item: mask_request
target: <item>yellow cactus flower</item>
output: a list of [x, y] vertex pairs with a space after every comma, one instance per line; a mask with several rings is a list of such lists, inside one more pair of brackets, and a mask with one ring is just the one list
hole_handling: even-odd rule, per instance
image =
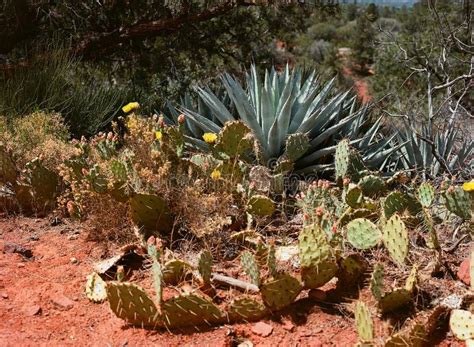
[[221, 172], [219, 170], [215, 169], [211, 174], [211, 178], [214, 180], [219, 180], [221, 177]]
[[464, 191], [471, 192], [473, 192], [474, 190], [474, 180], [469, 181], [471, 182], [465, 182], [463, 185], [463, 187]]
[[155, 133], [155, 137], [157, 140], [161, 140], [162, 138], [162, 132], [160, 131], [156, 131]]
[[131, 102], [126, 105], [122, 107], [122, 109], [124, 113], [128, 113], [134, 110], [139, 108], [140, 106], [138, 102]]
[[202, 137], [206, 143], [210, 144], [214, 144], [215, 143], [217, 139], [217, 135], [214, 133], [204, 133]]

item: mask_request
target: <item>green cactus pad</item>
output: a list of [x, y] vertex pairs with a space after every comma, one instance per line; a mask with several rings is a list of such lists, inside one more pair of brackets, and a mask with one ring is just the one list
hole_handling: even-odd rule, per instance
[[36, 209], [40, 211], [48, 210], [56, 206], [56, 199], [60, 192], [60, 178], [56, 173], [48, 169], [37, 159], [36, 159], [26, 164], [28, 173], [26, 173], [28, 185], [31, 187], [31, 191]]
[[356, 301], [354, 313], [356, 326], [359, 339], [362, 342], [371, 342], [374, 338], [374, 332], [373, 334], [374, 327], [371, 315], [368, 307], [365, 303], [361, 301]]
[[472, 212], [472, 200], [471, 195], [460, 187], [455, 187], [453, 191], [450, 192], [449, 189], [444, 195], [446, 208], [451, 212], [455, 214], [465, 220], [470, 220]]
[[268, 308], [261, 302], [252, 298], [242, 297], [233, 300], [230, 304], [228, 308], [229, 319], [231, 322], [248, 321], [256, 321], [269, 314], [270, 312]]
[[102, 194], [102, 193], [106, 193], [108, 189], [108, 182], [106, 176], [100, 172], [100, 168], [98, 164], [95, 164], [89, 171], [89, 172], [86, 177], [87, 180], [90, 184], [90, 188], [97, 193]]
[[432, 204], [435, 198], [435, 190], [432, 185], [428, 182], [424, 182], [418, 187], [417, 194], [418, 200], [424, 208], [425, 207], [430, 207]]
[[213, 157], [211, 155], [203, 154], [196, 154], [192, 156], [189, 160], [192, 164], [199, 168], [203, 173], [207, 174], [207, 175], [211, 173], [218, 164], [218, 160], [217, 160]]
[[156, 232], [163, 233], [167, 233], [171, 231], [173, 224], [173, 220], [170, 209], [165, 201], [160, 196], [152, 194], [135, 194], [130, 200], [131, 211], [132, 219], [137, 226], [147, 233], [147, 232], [156, 233]]
[[301, 291], [302, 287], [299, 281], [295, 278], [287, 274], [283, 274], [278, 276], [274, 280], [265, 283], [261, 285], [260, 290], [261, 295], [263, 300], [265, 304], [269, 309], [273, 311], [277, 311], [282, 309], [294, 302], [294, 301]]
[[226, 160], [217, 166], [215, 169], [221, 173], [222, 178], [232, 181], [233, 183], [237, 182], [241, 182], [244, 176], [242, 169], [238, 162], [237, 162], [233, 160]]
[[175, 285], [183, 281], [189, 276], [192, 271], [192, 266], [188, 263], [184, 261], [178, 259], [174, 259], [165, 263], [162, 269], [162, 278], [164, 283], [170, 285]]
[[95, 271], [93, 273], [87, 276], [87, 280], [86, 284], [85, 291], [86, 296], [90, 301], [98, 303], [105, 301], [107, 298], [107, 294], [106, 283]]
[[300, 133], [294, 133], [296, 134], [289, 135], [286, 141], [286, 149], [284, 155], [286, 158], [293, 162], [297, 161], [300, 158], [305, 154], [308, 149], [309, 149], [310, 145], [308, 137], [304, 134]]
[[112, 173], [112, 177], [116, 182], [120, 182], [122, 183], [127, 181], [128, 179], [128, 175], [127, 168], [125, 163], [119, 160], [115, 159], [111, 161], [110, 166], [110, 172]]
[[162, 305], [162, 317], [163, 325], [168, 328], [172, 328], [190, 326], [209, 325], [224, 322], [226, 317], [223, 311], [202, 295], [195, 293], [190, 294], [184, 294], [165, 301]]
[[246, 274], [250, 279], [251, 283], [258, 286], [260, 285], [260, 268], [254, 255], [249, 251], [244, 251], [241, 256], [241, 264], [243, 269]]
[[348, 140], [341, 140], [336, 147], [335, 160], [335, 173], [336, 179], [341, 179], [347, 177], [351, 179], [352, 181], [357, 182], [360, 178], [361, 173], [366, 169], [360, 155], [357, 151], [351, 149]]
[[339, 219], [337, 224], [340, 226], [344, 226], [354, 219], [361, 218], [369, 217], [374, 214], [374, 211], [366, 208], [357, 208], [359, 209], [348, 208], [341, 216]]
[[363, 177], [359, 180], [358, 185], [361, 189], [364, 196], [371, 197], [371, 198], [380, 196], [384, 194], [387, 190], [387, 186], [384, 180], [377, 176], [372, 175], [368, 175]]
[[210, 251], [206, 250], [201, 252], [198, 263], [198, 268], [199, 272], [204, 284], [209, 286], [211, 283], [213, 257]]
[[363, 198], [362, 191], [362, 190], [359, 186], [354, 184], [350, 184], [344, 194], [344, 199], [347, 205], [353, 208], [359, 208]]
[[8, 154], [6, 150], [3, 146], [0, 146], [0, 183], [15, 183], [17, 178], [17, 171], [14, 163], [10, 156]]
[[263, 217], [272, 215], [275, 210], [275, 205], [273, 201], [269, 198], [263, 195], [254, 195], [248, 199], [247, 209], [250, 214]]
[[378, 302], [379, 308], [383, 314], [389, 313], [397, 310], [412, 303], [413, 300], [412, 295], [409, 291], [403, 288], [398, 288], [390, 292], [384, 294]]
[[234, 158], [243, 154], [248, 150], [252, 149], [253, 145], [251, 138], [251, 131], [245, 124], [240, 121], [233, 121], [231, 122], [227, 122], [220, 132], [218, 141], [217, 145], [218, 149], [222, 151], [230, 157]]
[[380, 231], [376, 225], [370, 221], [364, 218], [360, 218], [352, 221], [346, 226], [347, 232], [347, 239], [350, 244], [355, 248], [363, 250], [371, 248], [376, 246], [380, 242], [382, 235]]
[[359, 283], [363, 279], [365, 271], [367, 270], [367, 261], [363, 257], [358, 254], [351, 254], [342, 260], [339, 265], [339, 269], [337, 275], [338, 279], [337, 286], [342, 289], [346, 289], [351, 288]]
[[155, 328], [161, 324], [160, 315], [154, 303], [144, 290], [136, 285], [124, 282], [107, 282], [107, 296], [110, 306], [110, 307], [116, 316], [124, 320], [129, 324], [142, 327], [151, 327]]
[[277, 273], [276, 262], [276, 249], [274, 245], [275, 244], [270, 244], [268, 248], [267, 262], [266, 263], [269, 273], [271, 276], [275, 277]]
[[383, 280], [384, 276], [384, 267], [381, 263], [377, 263], [374, 267], [371, 277], [370, 284], [370, 289], [374, 297], [379, 302], [384, 294]]
[[154, 260], [152, 264], [151, 270], [152, 272], [153, 282], [156, 296], [156, 300], [158, 304], [161, 304], [162, 300], [162, 295], [163, 287], [162, 283], [163, 281], [163, 277], [162, 268], [160, 263], [158, 260]]
[[450, 317], [449, 324], [451, 330], [456, 337], [461, 340], [467, 340], [474, 339], [474, 314], [468, 311], [462, 310], [452, 310]]
[[395, 191], [389, 194], [385, 199], [383, 203], [384, 214], [386, 218], [390, 218], [393, 214], [398, 213], [401, 215], [408, 213], [412, 216], [417, 216], [421, 212], [422, 208], [421, 204], [411, 195]]
[[299, 238], [299, 253], [301, 268], [301, 275], [305, 288], [318, 288], [326, 283], [334, 277], [338, 269], [337, 264], [330, 245], [328, 241], [325, 233], [317, 224], [306, 226], [300, 233]]
[[409, 238], [407, 229], [404, 223], [400, 217], [396, 214], [389, 219], [383, 228], [383, 241], [392, 258], [396, 263], [400, 264], [404, 263], [409, 251]]
[[414, 264], [411, 271], [406, 281], [405, 288], [408, 292], [413, 293], [417, 286], [418, 282], [418, 265]]

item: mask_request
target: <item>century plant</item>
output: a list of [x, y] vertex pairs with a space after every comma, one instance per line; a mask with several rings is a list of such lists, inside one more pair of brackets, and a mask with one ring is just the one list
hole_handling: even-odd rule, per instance
[[[189, 131], [188, 141], [197, 147], [206, 148], [206, 143], [201, 140], [204, 133], [219, 133], [225, 123], [236, 120], [241, 120], [250, 128], [258, 144], [257, 156], [260, 162], [270, 166], [277, 164], [289, 164], [301, 173], [316, 172], [328, 169], [333, 166], [329, 157], [335, 152], [337, 142], [344, 138], [349, 139], [352, 145], [358, 149], [369, 168], [383, 169], [388, 163], [387, 159], [396, 151], [397, 147], [387, 148], [392, 139], [392, 135], [383, 139], [379, 135], [380, 119], [370, 126], [368, 119], [367, 107], [358, 105], [356, 97], [351, 95], [349, 91], [338, 93], [334, 91], [335, 80], [322, 84], [314, 71], [307, 76], [299, 69], [291, 70], [288, 66], [280, 75], [273, 69], [262, 76], [257, 73], [256, 67], [252, 66], [246, 76], [246, 81], [244, 86], [234, 77], [228, 74], [222, 75], [223, 92], [216, 93], [208, 88], [196, 87], [197, 99], [194, 103], [187, 95], [179, 110], [186, 115]], [[179, 112], [170, 106], [170, 115], [176, 122]]]

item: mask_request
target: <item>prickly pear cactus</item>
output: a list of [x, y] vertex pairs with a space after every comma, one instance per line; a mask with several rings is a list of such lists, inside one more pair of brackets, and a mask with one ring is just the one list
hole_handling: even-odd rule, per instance
[[159, 313], [154, 303], [144, 290], [136, 285], [124, 282], [107, 282], [107, 296], [110, 307], [116, 316], [124, 320], [129, 324], [142, 327], [142, 328], [149, 327], [155, 328], [161, 325], [161, 321]]
[[263, 217], [272, 215], [275, 210], [275, 205], [273, 201], [269, 198], [263, 195], [253, 195], [248, 199], [247, 209], [250, 214]]
[[100, 168], [98, 164], [96, 164], [91, 168], [90, 168], [86, 176], [85, 177], [89, 183], [90, 184], [90, 188], [97, 193], [106, 193], [108, 188], [108, 182], [106, 176], [100, 172]]
[[325, 232], [316, 224], [306, 226], [300, 233], [299, 238], [299, 253], [301, 268], [301, 275], [305, 288], [317, 288], [323, 285], [333, 278], [337, 274], [338, 267], [330, 245], [328, 241]]
[[408, 214], [412, 216], [417, 216], [421, 212], [422, 208], [421, 204], [416, 200], [413, 196], [396, 191], [394, 191], [387, 196], [383, 202], [383, 206], [384, 214], [386, 218], [390, 218], [393, 214], [398, 213], [401, 215]]
[[471, 250], [470, 261], [470, 284], [471, 290], [473, 290], [474, 292], [474, 246]]
[[418, 200], [421, 204], [422, 206], [427, 208], [431, 206], [434, 201], [435, 197], [435, 190], [432, 185], [428, 182], [424, 182], [418, 187], [417, 194]]
[[30, 186], [34, 204], [39, 211], [44, 211], [55, 207], [56, 203], [56, 199], [60, 192], [60, 179], [58, 175], [44, 166], [38, 158], [26, 164], [27, 172], [25, 173], [27, 185]]
[[451, 212], [455, 214], [465, 220], [470, 220], [472, 212], [472, 200], [471, 196], [469, 192], [465, 191], [460, 187], [451, 188], [446, 191], [444, 195], [446, 208]]
[[369, 343], [373, 341], [374, 337], [373, 329], [374, 330], [372, 318], [368, 307], [365, 303], [361, 301], [356, 301], [354, 313], [356, 326], [358, 335], [360, 342], [365, 343]]
[[87, 279], [85, 291], [86, 296], [90, 301], [94, 302], [99, 303], [107, 299], [107, 295], [106, 282], [95, 272], [87, 276]]
[[383, 241], [385, 246], [389, 252], [392, 258], [396, 263], [400, 264], [404, 263], [409, 251], [409, 241], [408, 232], [404, 222], [403, 223], [402, 219], [396, 214], [389, 219], [383, 228]]
[[361, 189], [364, 196], [370, 197], [372, 198], [380, 196], [384, 194], [387, 190], [387, 186], [384, 180], [378, 176], [372, 175], [368, 175], [363, 177], [359, 180], [358, 185]]
[[152, 194], [136, 194], [130, 199], [130, 203], [132, 219], [137, 226], [146, 234], [144, 235], [152, 234], [157, 232], [162, 233], [167, 233], [171, 231], [173, 224], [173, 220], [170, 209], [165, 201], [160, 196]]
[[165, 301], [162, 305], [162, 321], [164, 326], [168, 328], [173, 328], [177, 327], [207, 325], [215, 324], [225, 322], [226, 316], [222, 310], [201, 294], [197, 293], [193, 293], [189, 294], [184, 294]]
[[295, 278], [287, 274], [282, 274], [277, 276], [274, 280], [262, 284], [260, 288], [260, 292], [263, 300], [266, 306], [272, 311], [277, 311], [282, 309], [294, 302], [294, 301], [301, 291], [302, 287], [299, 281]]
[[380, 242], [382, 235], [380, 231], [376, 225], [370, 221], [366, 219], [362, 218], [358, 218], [348, 223], [346, 227], [347, 231], [347, 239], [350, 244], [355, 248], [363, 250], [371, 248], [376, 246]]
[[422, 225], [424, 228], [428, 233], [428, 238], [426, 241], [428, 247], [433, 249], [440, 250], [441, 248], [438, 237], [435, 227], [434, 223], [433, 218], [429, 209], [425, 207], [424, 207], [422, 211], [421, 216]]
[[342, 179], [346, 177], [350, 178], [353, 182], [357, 182], [360, 178], [362, 172], [366, 169], [361, 157], [358, 152], [350, 148], [349, 141], [347, 140], [341, 140], [336, 147], [335, 160], [335, 173], [336, 179]]
[[462, 310], [452, 310], [449, 322], [450, 328], [453, 333], [458, 339], [463, 340], [470, 340], [474, 339], [474, 314], [468, 311]]
[[256, 321], [269, 314], [270, 312], [268, 308], [261, 302], [249, 297], [241, 297], [233, 300], [229, 305], [228, 310], [229, 319], [231, 322], [250, 321]]
[[397, 288], [390, 292], [385, 293], [382, 297], [378, 302], [379, 308], [383, 314], [389, 313], [397, 310], [412, 303], [413, 299], [412, 295], [409, 291], [404, 288]]
[[227, 155], [232, 158], [243, 155], [247, 151], [252, 149], [253, 145], [251, 135], [251, 131], [245, 124], [240, 121], [233, 121], [231, 122], [227, 122], [220, 132], [217, 147], [223, 152]]
[[163, 287], [162, 283], [163, 281], [163, 277], [161, 263], [157, 260], [159, 259], [154, 259], [152, 265], [151, 269], [152, 273], [154, 289], [155, 289], [156, 298], [156, 302], [160, 305], [162, 301], [162, 297]]
[[164, 264], [162, 271], [162, 278], [164, 283], [170, 285], [175, 285], [179, 283], [185, 279], [192, 271], [192, 266], [188, 263], [184, 261], [177, 259], [172, 259]]
[[384, 274], [384, 267], [381, 263], [377, 263], [374, 267], [371, 277], [370, 284], [370, 289], [374, 297], [379, 302], [384, 294], [383, 282]]
[[202, 252], [201, 252], [198, 263], [198, 268], [199, 272], [204, 284], [207, 286], [211, 286], [212, 267], [213, 261], [213, 257], [211, 252], [207, 250], [206, 250]]
[[244, 271], [250, 279], [252, 284], [254, 284], [258, 286], [260, 285], [260, 268], [256, 260], [254, 255], [249, 251], [244, 251], [241, 256], [241, 264]]
[[418, 265], [416, 264], [414, 265], [413, 266], [411, 271], [406, 281], [405, 288], [408, 292], [413, 293], [418, 283]]
[[267, 260], [266, 264], [270, 275], [274, 277], [277, 275], [276, 260], [276, 251], [275, 246], [272, 242], [269, 246], [268, 251]]
[[292, 162], [294, 162], [303, 156], [309, 148], [310, 146], [308, 137], [304, 134], [300, 133], [289, 135], [286, 141], [286, 149], [284, 155], [288, 159]]
[[341, 289], [345, 290], [353, 287], [357, 285], [364, 278], [364, 274], [367, 269], [367, 261], [363, 257], [358, 254], [351, 254], [342, 260], [339, 265], [339, 269], [337, 275], [338, 279], [337, 286]]

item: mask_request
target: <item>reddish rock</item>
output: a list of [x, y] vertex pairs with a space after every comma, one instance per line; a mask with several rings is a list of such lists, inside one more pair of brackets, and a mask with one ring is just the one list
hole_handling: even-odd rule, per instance
[[39, 305], [34, 305], [28, 305], [24, 307], [23, 308], [23, 312], [28, 316], [33, 316], [41, 314], [42, 309], [41, 308]]
[[457, 273], [458, 279], [464, 283], [469, 286], [470, 284], [470, 258], [466, 258], [461, 264]]
[[286, 319], [285, 319], [282, 324], [283, 329], [284, 329], [291, 332], [292, 331], [293, 331], [295, 326], [290, 320]]
[[61, 294], [56, 294], [51, 296], [51, 300], [53, 304], [60, 308], [67, 310], [71, 309], [74, 305], [74, 303], [72, 300], [65, 296]]
[[252, 328], [252, 332], [263, 337], [266, 337], [272, 334], [273, 328], [272, 326], [266, 323], [262, 322], [257, 322]]

